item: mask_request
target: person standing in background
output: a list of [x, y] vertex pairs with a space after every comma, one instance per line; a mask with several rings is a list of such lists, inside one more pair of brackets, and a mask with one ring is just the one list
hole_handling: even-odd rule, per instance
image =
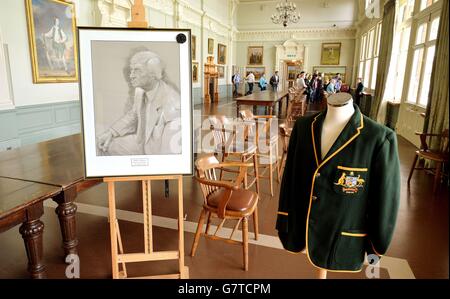
[[298, 76], [296, 82], [296, 87], [299, 89], [306, 89], [307, 86], [305, 82], [305, 73], [303, 70]]
[[365, 88], [362, 81], [362, 78], [358, 78], [357, 81], [357, 85], [355, 93], [355, 102], [359, 107], [360, 105], [360, 101], [362, 97], [364, 89]]
[[326, 92], [329, 94], [337, 93], [336, 92], [335, 86], [336, 80], [334, 77], [329, 83], [326, 88]]
[[248, 76], [246, 78], [247, 84], [248, 82], [249, 89], [246, 94], [247, 95], [249, 95], [253, 93], [253, 89], [255, 80], [255, 76], [254, 76], [253, 72], [250, 72]]
[[275, 71], [275, 72], [270, 79], [270, 84], [272, 87], [273, 91], [277, 91], [278, 89], [279, 80], [278, 71]]
[[259, 79], [259, 84], [261, 91], [263, 91], [267, 89], [267, 82], [265, 76], [265, 74], [262, 74], [260, 80]]
[[232, 79], [232, 83], [233, 83], [235, 89], [234, 90], [234, 96], [238, 96], [238, 94], [239, 86], [241, 81], [241, 77], [239, 73], [240, 72], [236, 72]]

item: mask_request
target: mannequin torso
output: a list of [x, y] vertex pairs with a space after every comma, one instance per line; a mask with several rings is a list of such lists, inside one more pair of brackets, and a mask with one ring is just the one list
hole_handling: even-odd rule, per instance
[[355, 111], [352, 100], [351, 95], [342, 93], [338, 93], [333, 95], [329, 97], [328, 102], [328, 107], [326, 116], [323, 124], [321, 136], [321, 149], [322, 159], [324, 158], [346, 125], [353, 115]]

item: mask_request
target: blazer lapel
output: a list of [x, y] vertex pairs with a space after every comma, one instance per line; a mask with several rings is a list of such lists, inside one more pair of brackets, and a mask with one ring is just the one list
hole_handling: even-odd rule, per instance
[[321, 148], [321, 138], [322, 126], [325, 118], [326, 112], [327, 111], [324, 111], [316, 116], [313, 121], [311, 127], [312, 141], [314, 154], [317, 167], [321, 164], [322, 159]]

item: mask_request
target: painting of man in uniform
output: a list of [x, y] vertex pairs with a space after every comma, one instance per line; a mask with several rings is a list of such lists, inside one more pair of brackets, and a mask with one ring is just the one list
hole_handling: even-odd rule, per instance
[[33, 77], [35, 83], [52, 82], [72, 82], [77, 81], [77, 71], [75, 29], [75, 23], [74, 8], [73, 4], [57, 0], [26, 0], [29, 38], [32, 59]]
[[92, 41], [92, 55], [95, 125], [97, 156], [165, 155], [176, 154], [181, 154], [181, 109], [179, 44], [168, 42]]

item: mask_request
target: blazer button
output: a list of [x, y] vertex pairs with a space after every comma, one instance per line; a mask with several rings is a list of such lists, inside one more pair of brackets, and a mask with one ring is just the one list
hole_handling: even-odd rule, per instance
[[315, 201], [318, 199], [316, 196], [312, 196], [312, 200]]

